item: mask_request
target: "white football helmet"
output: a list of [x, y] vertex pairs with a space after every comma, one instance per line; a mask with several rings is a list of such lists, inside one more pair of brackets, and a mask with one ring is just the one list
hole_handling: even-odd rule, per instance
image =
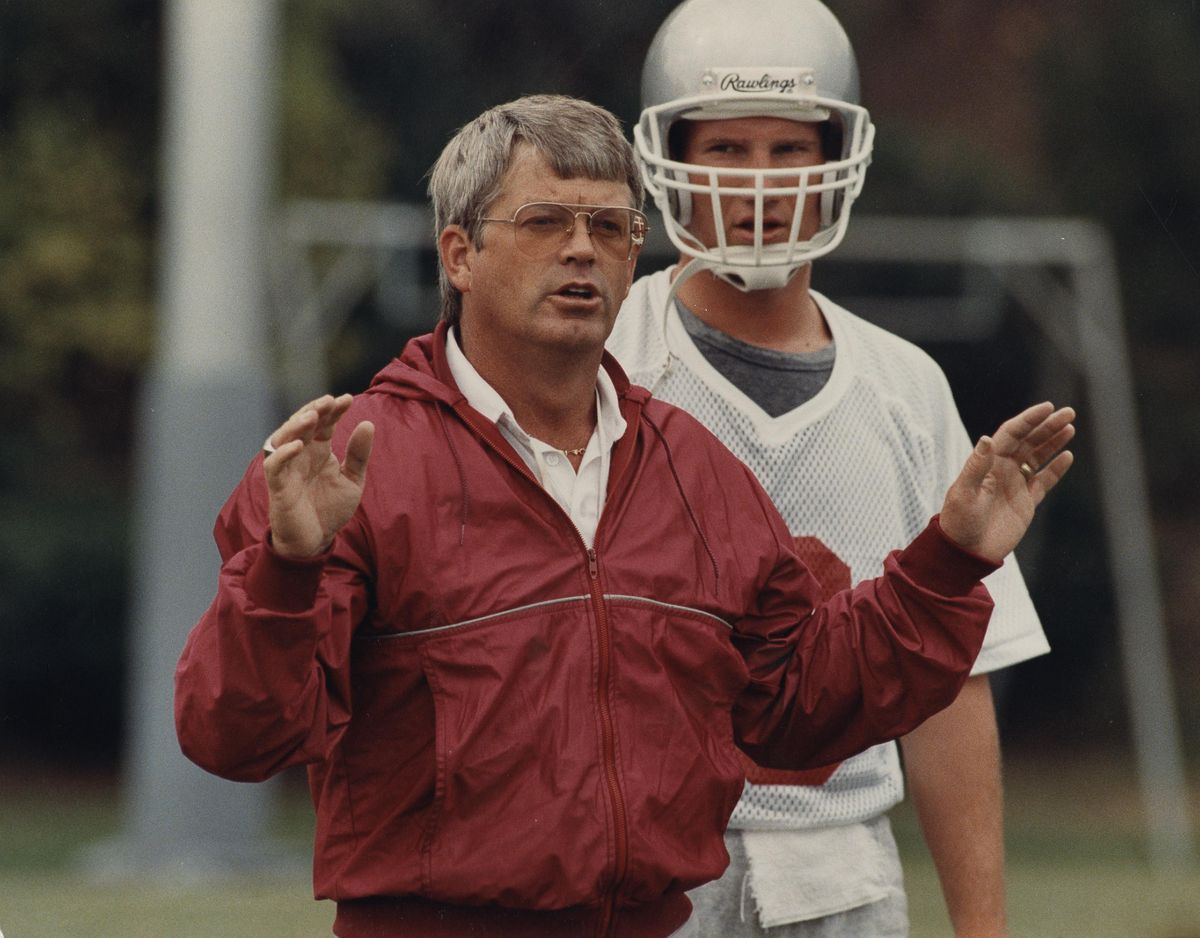
[[[818, 0], [685, 0], [661, 25], [646, 56], [642, 78], [642, 113], [633, 138], [647, 188], [662, 213], [671, 242], [705, 268], [742, 290], [782, 287], [802, 265], [834, 249], [844, 236], [852, 203], [862, 189], [875, 132], [867, 110], [858, 104], [858, 69], [849, 40], [833, 13]], [[769, 116], [830, 125], [825, 139], [840, 140], [840, 155], [827, 153], [825, 164], [800, 168], [734, 170], [678, 162], [669, 151], [670, 129], [677, 120], [704, 120], [753, 116]], [[755, 199], [754, 244], [727, 245], [722, 221], [721, 195]], [[796, 199], [787, 241], [763, 244], [763, 201], [766, 194]], [[709, 198], [713, 207], [718, 244], [705, 246], [688, 229], [693, 198]], [[811, 239], [799, 239], [807, 195], [819, 193], [820, 225]]]

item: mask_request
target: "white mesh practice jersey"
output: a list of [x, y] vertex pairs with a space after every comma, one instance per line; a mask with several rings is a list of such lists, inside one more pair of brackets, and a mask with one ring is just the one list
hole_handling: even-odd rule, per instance
[[[751, 467], [785, 519], [801, 553], [830, 592], [879, 575], [887, 553], [909, 543], [940, 508], [945, 491], [972, 447], [941, 369], [918, 347], [854, 316], [814, 291], [835, 340], [836, 355], [829, 381], [809, 402], [773, 419], [710, 365], [685, 331], [673, 303], [668, 310], [669, 270], [638, 279], [623, 306], [608, 346], [634, 382], [650, 388], [657, 397], [690, 411]], [[730, 824], [738, 828], [805, 828], [857, 822], [880, 814], [903, 798], [903, 782], [896, 744], [890, 743], [866, 751], [829, 770], [801, 776], [812, 784], [749, 784]], [[974, 673], [993, 671], [1046, 652], [1049, 647], [1014, 557], [985, 580], [996, 605]]]

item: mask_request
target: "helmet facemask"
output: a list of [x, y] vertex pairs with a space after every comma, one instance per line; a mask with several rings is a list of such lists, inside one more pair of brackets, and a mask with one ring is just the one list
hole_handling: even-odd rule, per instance
[[[669, 238], [682, 253], [698, 260], [713, 273], [742, 291], [783, 287], [806, 263], [833, 250], [842, 240], [848, 223], [850, 206], [861, 190], [875, 132], [865, 108], [833, 99], [814, 97], [784, 107], [778, 98], [729, 100], [700, 96], [646, 108], [633, 134], [646, 186], [662, 213]], [[798, 167], [737, 169], [681, 162], [670, 154], [671, 128], [681, 120], [709, 120], [735, 117], [776, 117], [822, 124], [823, 138], [840, 138], [841, 144], [833, 154], [827, 150], [825, 163]], [[727, 244], [725, 210], [731, 199], [754, 201], [754, 236], [752, 244]], [[764, 207], [781, 199], [790, 202], [787, 239], [768, 243], [764, 240]], [[690, 230], [695, 199], [704, 199], [711, 206], [717, 243], [706, 245]], [[813, 225], [804, 215], [814, 210], [808, 196], [816, 196], [816, 233], [805, 233]]]

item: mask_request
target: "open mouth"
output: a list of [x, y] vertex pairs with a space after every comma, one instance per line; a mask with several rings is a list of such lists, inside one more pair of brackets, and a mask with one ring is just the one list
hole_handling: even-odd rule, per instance
[[[770, 243], [781, 239], [787, 234], [788, 226], [781, 222], [764, 219], [762, 227], [762, 238], [764, 243]], [[734, 243], [750, 244], [754, 243], [755, 233], [755, 226], [752, 218], [733, 225]]]
[[568, 284], [558, 291], [557, 295], [562, 296], [569, 299], [582, 301], [591, 300], [597, 297], [598, 293], [593, 286], [585, 284]]

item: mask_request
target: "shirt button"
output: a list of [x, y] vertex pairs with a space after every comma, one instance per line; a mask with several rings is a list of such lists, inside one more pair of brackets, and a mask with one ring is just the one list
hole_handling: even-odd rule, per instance
[[548, 453], [545, 457], [545, 461], [547, 465], [554, 466], [558, 465], [561, 457], [556, 453]]

